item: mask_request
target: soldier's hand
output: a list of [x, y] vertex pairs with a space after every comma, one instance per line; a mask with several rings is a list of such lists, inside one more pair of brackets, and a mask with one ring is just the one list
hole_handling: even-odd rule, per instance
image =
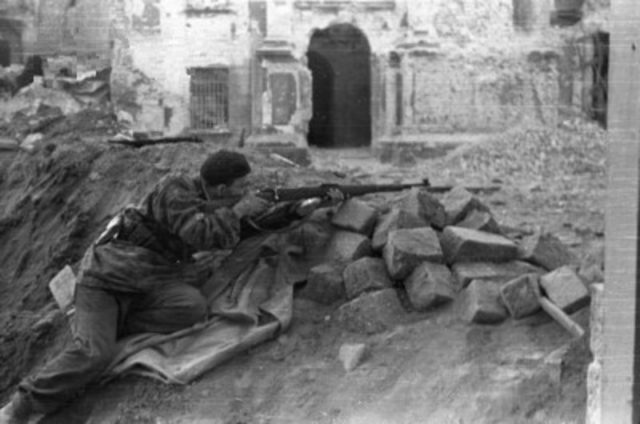
[[337, 188], [330, 188], [327, 193], [327, 198], [323, 204], [323, 206], [333, 206], [345, 200], [345, 197], [342, 191], [341, 191]]
[[272, 202], [269, 201], [259, 196], [255, 193], [250, 193], [246, 195], [231, 208], [237, 216], [241, 218], [244, 217], [255, 217], [265, 212], [272, 206]]

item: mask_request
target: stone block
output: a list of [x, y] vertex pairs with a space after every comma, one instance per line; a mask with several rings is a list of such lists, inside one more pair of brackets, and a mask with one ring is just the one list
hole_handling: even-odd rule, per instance
[[502, 263], [480, 262], [456, 263], [451, 267], [457, 289], [464, 289], [473, 279], [488, 280], [500, 283], [503, 283], [525, 274], [531, 273], [544, 274], [545, 270], [523, 261], [516, 260]]
[[473, 280], [464, 291], [464, 317], [467, 321], [482, 324], [493, 324], [503, 322], [508, 316], [508, 311], [501, 303], [499, 299], [499, 285], [488, 281], [478, 280]]
[[540, 310], [540, 306], [536, 289], [538, 284], [539, 274], [526, 274], [505, 283], [500, 289], [500, 295], [503, 303], [506, 307], [513, 318], [518, 319], [528, 316]]
[[339, 230], [334, 233], [327, 244], [325, 251], [325, 259], [328, 263], [330, 261], [345, 262], [350, 262], [371, 254], [372, 252], [370, 239], [362, 234], [343, 230]]
[[404, 286], [407, 292], [410, 303], [417, 311], [424, 311], [451, 301], [454, 297], [454, 288], [453, 277], [450, 270], [446, 265], [428, 262], [425, 262], [416, 268], [404, 282]]
[[490, 209], [473, 194], [467, 190], [462, 186], [456, 186], [444, 195], [442, 201], [446, 215], [446, 225], [454, 225], [464, 219], [471, 210], [477, 210], [490, 212]]
[[503, 236], [467, 228], [452, 226], [448, 226], [444, 230], [440, 239], [443, 252], [447, 263], [452, 264], [459, 262], [471, 262], [484, 261], [503, 262], [516, 259], [519, 253], [518, 247], [514, 242]]
[[377, 251], [381, 250], [387, 242], [389, 232], [398, 229], [407, 229], [424, 227], [428, 227], [427, 221], [412, 213], [401, 209], [393, 208], [390, 212], [380, 216], [377, 223], [376, 223], [372, 238], [372, 248]]
[[473, 229], [490, 233], [501, 234], [501, 230], [500, 227], [490, 212], [477, 210], [471, 210], [464, 219], [457, 223], [456, 226]]
[[354, 332], [364, 334], [372, 334], [382, 332], [392, 328], [403, 321], [407, 314], [400, 302], [395, 289], [386, 289], [368, 293], [364, 293], [355, 299], [341, 306], [337, 311], [337, 321], [348, 330]]
[[362, 343], [356, 344], [344, 344], [340, 347], [339, 352], [339, 357], [346, 371], [350, 371], [356, 368], [362, 361], [366, 353], [366, 345]]
[[329, 305], [342, 300], [346, 300], [344, 283], [342, 273], [345, 266], [335, 263], [326, 263], [312, 267], [309, 272], [306, 284], [300, 290], [296, 291], [296, 297], [303, 299], [311, 300], [322, 304]]
[[377, 210], [371, 206], [364, 202], [355, 198], [351, 198], [343, 202], [332, 217], [332, 224], [341, 229], [360, 233], [369, 236], [372, 231], [377, 219]]
[[588, 290], [580, 278], [573, 269], [568, 266], [563, 266], [540, 277], [540, 285], [545, 292], [550, 301], [551, 301], [568, 314], [572, 313], [587, 305], [590, 299], [590, 295]]
[[384, 261], [380, 258], [368, 257], [363, 257], [347, 265], [343, 272], [343, 277], [346, 295], [349, 300], [353, 299], [364, 292], [378, 290], [392, 287], [393, 283], [387, 271]]
[[550, 271], [554, 270], [565, 265], [576, 264], [577, 258], [554, 234], [538, 232], [537, 233], [524, 239], [521, 244], [521, 258], [530, 262], [541, 266]]
[[399, 205], [400, 209], [406, 212], [424, 219], [426, 223], [438, 229], [442, 229], [447, 224], [445, 206], [431, 193], [416, 186], [408, 192], [405, 196], [401, 198]]
[[599, 266], [595, 264], [591, 264], [580, 268], [578, 272], [579, 276], [588, 284], [596, 283], [600, 283], [604, 282], [604, 272]]
[[597, 283], [604, 282], [604, 243], [599, 241], [592, 242], [581, 259], [578, 273], [586, 283]]
[[387, 243], [383, 250], [383, 257], [390, 275], [394, 279], [401, 280], [405, 278], [413, 271], [416, 266], [425, 261], [439, 263], [443, 263], [443, 255], [438, 238], [435, 231], [430, 228], [419, 228], [415, 229], [402, 229], [391, 231], [389, 234]]

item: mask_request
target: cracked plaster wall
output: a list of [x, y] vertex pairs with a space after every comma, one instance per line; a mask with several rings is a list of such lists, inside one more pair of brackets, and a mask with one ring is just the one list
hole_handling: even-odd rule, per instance
[[[192, 67], [219, 66], [229, 67], [230, 72], [230, 128], [241, 128], [249, 125], [251, 112], [249, 85], [250, 36], [247, 7], [231, 5], [223, 10], [208, 10], [209, 5], [224, 4], [228, 2], [207, 2], [132, 0], [112, 0], [114, 45], [113, 54], [112, 91], [115, 105], [121, 118], [131, 122], [133, 130], [153, 133], [176, 134], [189, 128], [189, 77], [187, 70]], [[193, 12], [194, 7], [201, 13]]]
[[[575, 111], [575, 103], [581, 103], [576, 91], [582, 77], [574, 56], [567, 60], [568, 45], [585, 34], [583, 26], [564, 31], [549, 27], [550, 2], [531, 0], [525, 26], [514, 22], [513, 0], [395, 0], [309, 1], [299, 0], [266, 0], [266, 40], [284, 40], [296, 61], [306, 65], [306, 53], [313, 30], [339, 23], [349, 23], [360, 29], [368, 39], [376, 68], [373, 80], [376, 84], [373, 115], [381, 118], [373, 134], [377, 139], [434, 132], [494, 132], [518, 125], [555, 125], [562, 111]], [[230, 113], [230, 127], [237, 133], [239, 128], [255, 128], [256, 111], [264, 102], [263, 95], [251, 92], [251, 70], [265, 72], [252, 65], [253, 46], [258, 45], [265, 34], [257, 34], [257, 22], [251, 22], [247, 2], [238, 0], [145, 1], [158, 9], [157, 14], [146, 13], [144, 0], [111, 0], [114, 15], [112, 33], [114, 38], [112, 88], [117, 106], [124, 116], [129, 116], [138, 130], [177, 133], [189, 128], [189, 81], [186, 68], [194, 66], [224, 65], [230, 67], [233, 98]], [[398, 126], [391, 117], [394, 112], [395, 86], [391, 82], [398, 71], [403, 78], [402, 124]], [[305, 132], [308, 116], [298, 113], [295, 131]], [[400, 57], [399, 71], [390, 67], [389, 58], [392, 52]], [[594, 9], [603, 7], [594, 0], [588, 3]], [[300, 98], [300, 104], [308, 104], [309, 98]], [[189, 8], [200, 13], [186, 13]]]

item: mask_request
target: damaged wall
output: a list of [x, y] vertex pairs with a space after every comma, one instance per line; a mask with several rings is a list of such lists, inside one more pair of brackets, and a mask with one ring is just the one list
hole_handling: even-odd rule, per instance
[[114, 46], [113, 55], [112, 92], [114, 103], [121, 115], [131, 122], [134, 131], [175, 134], [190, 128], [190, 70], [202, 68], [221, 68], [228, 71], [228, 126], [214, 126], [208, 133], [216, 137], [228, 138], [233, 135], [231, 129], [240, 129], [249, 126], [251, 114], [250, 77], [249, 71], [251, 39], [249, 32], [248, 10], [243, 1], [237, 5], [224, 1], [187, 1], [175, 2], [151, 0], [126, 0], [112, 2]]
[[0, 0], [0, 47], [3, 58], [0, 58], [4, 63], [3, 66], [7, 66], [11, 64], [21, 64], [25, 62], [26, 57], [34, 52], [37, 35], [37, 26], [36, 17], [38, 2], [37, 0]]
[[[122, 119], [129, 120], [135, 130], [169, 135], [193, 130], [232, 142], [282, 142], [305, 146], [308, 139], [317, 145], [344, 146], [362, 134], [346, 134], [346, 124], [338, 119], [347, 115], [336, 106], [336, 100], [317, 97], [319, 90], [341, 96], [347, 110], [368, 109], [370, 120], [365, 122], [367, 144], [401, 141], [424, 141], [431, 134], [499, 132], [516, 126], [555, 125], [562, 119], [582, 112], [590, 96], [589, 50], [591, 34], [602, 24], [578, 24], [565, 29], [550, 25], [557, 3], [533, 0], [495, 0], [480, 2], [473, 0], [250, 0], [112, 0], [113, 67], [112, 82], [113, 99]], [[341, 25], [350, 27], [363, 35], [370, 60], [363, 79], [370, 84], [362, 89], [367, 101], [351, 103], [357, 95], [315, 84], [324, 77], [310, 68], [308, 55], [313, 35]], [[213, 68], [226, 70], [227, 88], [206, 98], [193, 93], [193, 74]], [[346, 62], [341, 64], [326, 54], [331, 75], [325, 78], [337, 87], [351, 86], [358, 78]], [[227, 102], [200, 112], [196, 120], [193, 110], [203, 98]], [[584, 8], [587, 13], [607, 7], [604, 0], [589, 0]], [[209, 128], [194, 128], [194, 122], [213, 122]], [[318, 111], [321, 102], [335, 105]], [[333, 137], [330, 143], [322, 144], [325, 137]], [[335, 39], [349, 48], [349, 41]], [[324, 124], [316, 121], [322, 111]]]
[[76, 56], [80, 62], [89, 61], [96, 61], [101, 64], [95, 67], [103, 67], [108, 66], [110, 60], [109, 49], [109, 10], [108, 3], [100, 0], [40, 0], [37, 15], [37, 24], [38, 32], [37, 37], [36, 50], [39, 54], [47, 56], [68, 55]]

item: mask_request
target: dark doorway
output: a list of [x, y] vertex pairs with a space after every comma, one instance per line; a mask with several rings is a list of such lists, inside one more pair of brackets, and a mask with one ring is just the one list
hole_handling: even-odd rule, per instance
[[371, 142], [371, 113], [370, 109], [371, 83], [370, 47], [366, 38], [360, 30], [350, 24], [337, 24], [322, 30], [317, 30], [313, 33], [307, 54], [309, 67], [313, 77], [313, 115], [310, 122], [308, 140], [309, 144], [321, 147], [352, 147], [369, 146]]
[[0, 39], [0, 66], [5, 67], [6, 67], [11, 65], [11, 47], [9, 41], [2, 39]]
[[593, 36], [594, 50], [594, 55], [592, 63], [592, 72], [593, 76], [592, 87], [591, 112], [592, 118], [605, 128], [607, 127], [608, 79], [609, 57], [609, 33], [603, 32], [598, 32]]

